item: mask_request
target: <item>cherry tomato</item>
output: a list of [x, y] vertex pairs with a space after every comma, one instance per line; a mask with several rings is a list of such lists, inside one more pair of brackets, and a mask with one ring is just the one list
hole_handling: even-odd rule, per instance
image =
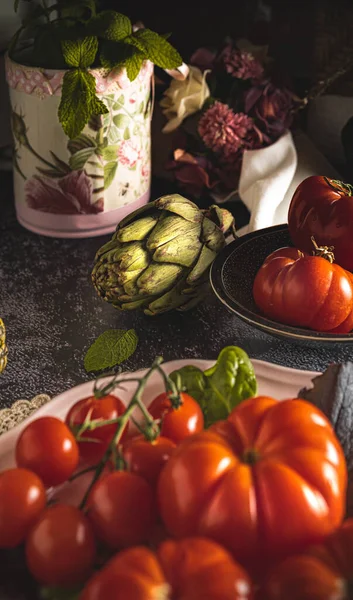
[[173, 409], [168, 393], [162, 393], [153, 400], [148, 409], [153, 418], [162, 420], [161, 435], [170, 439], [176, 443], [193, 434], [202, 431], [204, 427], [204, 419], [202, 411], [198, 403], [192, 397], [185, 393], [180, 394], [181, 400], [181, 404], [179, 408]]
[[96, 555], [95, 541], [90, 523], [83, 513], [75, 507], [62, 504], [58, 504], [47, 509], [32, 529], [27, 539], [26, 546], [26, 555], [27, 565], [34, 578], [42, 584], [56, 586], [65, 585], [72, 585], [83, 582], [91, 573]]
[[37, 474], [42, 480], [47, 487], [56, 486], [66, 481], [73, 473], [77, 466], [79, 458], [78, 446], [72, 434], [64, 422], [57, 418], [53, 417], [42, 417], [31, 422], [22, 432], [17, 442], [16, 449], [16, 462], [19, 467], [28, 468]]
[[156, 519], [155, 500], [152, 488], [143, 478], [136, 474], [123, 471], [115, 471], [98, 481], [93, 488], [88, 500], [88, 517], [92, 524], [97, 537], [112, 549], [117, 549], [145, 542], [151, 533]]
[[133, 472], [141, 476], [149, 482], [152, 486], [156, 485], [161, 471], [163, 467], [175, 450], [176, 444], [171, 440], [165, 437], [160, 436], [153, 441], [149, 441], [143, 436], [138, 436], [127, 443], [124, 447], [123, 455], [128, 467], [129, 471]]
[[[125, 409], [125, 404], [117, 397], [112, 395], [108, 395], [102, 398], [89, 397], [81, 400], [72, 406], [66, 417], [66, 424], [72, 429], [82, 425], [89, 414], [91, 420], [99, 419], [104, 420], [109, 420], [116, 419], [124, 413]], [[82, 435], [87, 441], [78, 442], [80, 455], [83, 460], [89, 463], [99, 462], [103, 456], [117, 429], [116, 423], [98, 428], [92, 431], [87, 431]], [[123, 435], [123, 439], [126, 434], [128, 429], [128, 424]]]
[[27, 535], [30, 529], [41, 513], [45, 509], [46, 501], [46, 493], [45, 488], [41, 480], [32, 472], [26, 469], [18, 468], [13, 468], [0, 473], [0, 548], [12, 548], [22, 543]]

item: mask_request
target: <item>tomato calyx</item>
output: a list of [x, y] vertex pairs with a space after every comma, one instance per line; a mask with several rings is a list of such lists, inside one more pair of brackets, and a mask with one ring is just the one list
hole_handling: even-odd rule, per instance
[[327, 177], [324, 177], [325, 182], [333, 189], [336, 191], [340, 192], [344, 192], [344, 194], [348, 196], [352, 196], [353, 194], [353, 186], [350, 184], [342, 182], [343, 181], [331, 179]]
[[251, 466], [257, 463], [260, 459], [260, 455], [258, 451], [254, 448], [250, 448], [246, 450], [245, 451], [242, 456], [242, 462], [250, 466]]
[[319, 257], [323, 258], [332, 264], [335, 260], [335, 257], [333, 252], [334, 248], [334, 246], [319, 246], [316, 242], [314, 236], [311, 236], [311, 240], [314, 247], [313, 255]]

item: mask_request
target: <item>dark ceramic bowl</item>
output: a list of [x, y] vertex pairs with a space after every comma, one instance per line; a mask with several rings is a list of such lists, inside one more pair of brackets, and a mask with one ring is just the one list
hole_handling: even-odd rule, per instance
[[272, 252], [279, 248], [292, 245], [290, 239], [287, 225], [279, 225], [256, 231], [238, 238], [223, 249], [216, 258], [210, 270], [210, 279], [212, 287], [216, 295], [226, 307], [247, 323], [274, 336], [297, 342], [314, 343], [322, 344], [353, 343], [353, 333], [345, 334], [331, 334], [313, 331], [308, 329], [294, 327], [281, 324], [264, 317], [254, 303], [252, 292], [255, 275], [267, 256]]

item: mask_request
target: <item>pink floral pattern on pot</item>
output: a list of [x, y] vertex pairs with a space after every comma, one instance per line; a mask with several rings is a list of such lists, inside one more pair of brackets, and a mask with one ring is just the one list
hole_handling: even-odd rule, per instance
[[[153, 65], [147, 61], [143, 66], [138, 77], [127, 85], [122, 72], [104, 75], [96, 70], [97, 92], [108, 108], [108, 114], [92, 117], [81, 134], [71, 141], [66, 137], [57, 118], [60, 91], [57, 87], [62, 73], [50, 74], [51, 95], [48, 91], [43, 95], [43, 77], [49, 75], [38, 69], [22, 68], [28, 84], [21, 81], [16, 74], [16, 65], [7, 59], [12, 111], [12, 127], [15, 143], [14, 159], [16, 208], [19, 218], [28, 223], [32, 221], [36, 231], [40, 230], [42, 225], [52, 234], [57, 226], [72, 232], [78, 225], [81, 229], [93, 227], [98, 234], [99, 215], [104, 215], [105, 233], [108, 220], [106, 213], [112, 213], [112, 231], [118, 221], [118, 213], [120, 209], [126, 213], [128, 206], [148, 201], [150, 182], [150, 135], [151, 107], [150, 88]], [[42, 91], [34, 94], [24, 88], [33, 84]], [[9, 78], [9, 72], [15, 72], [15, 80]], [[48, 225], [51, 214], [58, 216]], [[86, 223], [91, 216], [92, 227]]]
[[40, 211], [58, 214], [96, 214], [103, 211], [104, 207], [104, 202], [103, 198], [99, 198], [95, 203], [91, 203], [92, 193], [92, 181], [83, 170], [73, 171], [65, 176], [56, 180], [47, 177], [35, 175], [26, 181], [25, 185], [26, 201], [29, 207]]

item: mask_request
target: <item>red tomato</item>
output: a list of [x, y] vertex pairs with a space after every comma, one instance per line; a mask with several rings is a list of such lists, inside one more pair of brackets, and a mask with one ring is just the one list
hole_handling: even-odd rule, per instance
[[22, 543], [34, 523], [44, 509], [46, 504], [46, 492], [42, 481], [32, 472], [26, 469], [17, 468], [13, 468], [0, 473], [0, 548], [12, 548]]
[[94, 536], [89, 521], [82, 512], [73, 506], [59, 504], [48, 508], [42, 515], [30, 532], [26, 544], [26, 559], [28, 568], [36, 580], [43, 584], [53, 586], [68, 586], [83, 582], [89, 576], [92, 570], [96, 554]]
[[297, 187], [290, 205], [288, 215], [288, 223], [291, 240], [297, 248], [307, 252], [312, 252], [311, 235], [319, 245], [334, 246], [335, 261], [344, 268], [353, 271], [353, 207], [352, 186], [321, 176], [312, 176], [307, 178]]
[[[109, 395], [98, 399], [93, 396], [79, 401], [72, 406], [66, 417], [66, 424], [72, 429], [83, 424], [89, 414], [91, 420], [101, 419], [102, 420], [109, 420], [116, 419], [124, 413], [126, 408], [123, 402], [117, 397], [113, 395]], [[83, 460], [89, 463], [94, 463], [99, 462], [102, 458], [117, 429], [117, 424], [103, 426], [91, 431], [87, 431], [81, 436], [90, 441], [78, 442], [80, 455]], [[127, 434], [128, 424], [124, 432], [123, 436]]]
[[90, 580], [84, 589], [80, 600], [149, 600], [155, 599], [192, 600], [250, 600], [253, 596], [252, 584], [247, 574], [222, 547], [208, 539], [200, 538], [191, 538], [180, 541], [168, 540], [161, 545], [156, 554], [144, 547], [136, 547], [119, 553], [98, 573]]
[[266, 596], [266, 600], [311, 600], [315, 597], [315, 600], [348, 600], [352, 597], [350, 593], [350, 586], [353, 579], [353, 519], [349, 519], [321, 545], [308, 550], [304, 554], [292, 557], [276, 566], [268, 575], [262, 590], [262, 597]]
[[16, 444], [16, 461], [18, 466], [30, 469], [36, 473], [42, 480], [47, 487], [56, 486], [68, 480], [75, 470], [77, 466], [79, 458], [78, 446], [72, 434], [64, 422], [57, 418], [53, 417], [42, 417], [31, 422], [22, 432]]
[[205, 535], [214, 539], [233, 552], [235, 557], [245, 564], [261, 564], [266, 558], [282, 556], [322, 540], [341, 523], [345, 511], [347, 471], [342, 449], [328, 420], [315, 406], [303, 400], [295, 399], [281, 402], [267, 397], [256, 397], [244, 401], [234, 409], [226, 421], [220, 421], [209, 429], [184, 441], [162, 470], [158, 485], [158, 495], [161, 516], [170, 534], [178, 538], [196, 535]]
[[204, 419], [202, 411], [198, 403], [192, 397], [185, 393], [180, 394], [181, 400], [181, 404], [179, 408], [173, 409], [168, 393], [162, 393], [155, 398], [148, 408], [149, 411], [153, 418], [162, 420], [161, 435], [170, 439], [177, 444], [185, 438], [195, 433], [202, 431], [204, 427]]
[[160, 436], [153, 441], [149, 441], [143, 436], [138, 436], [125, 444], [123, 454], [129, 471], [133, 472], [141, 476], [149, 482], [152, 486], [156, 485], [158, 478], [163, 467], [175, 450], [176, 444], [170, 439]]
[[304, 255], [299, 250], [292, 248], [282, 248], [269, 255], [259, 270], [254, 280], [253, 293], [255, 303], [266, 316], [276, 321], [290, 325], [305, 327], [319, 331], [348, 333], [352, 328], [353, 318], [353, 287], [351, 275], [339, 266], [321, 257]]
[[151, 533], [156, 520], [155, 501], [153, 492], [151, 487], [143, 478], [136, 474], [123, 471], [115, 471], [98, 481], [93, 488], [87, 503], [88, 515], [97, 537], [111, 548], [116, 549], [122, 548], [145, 542]]

